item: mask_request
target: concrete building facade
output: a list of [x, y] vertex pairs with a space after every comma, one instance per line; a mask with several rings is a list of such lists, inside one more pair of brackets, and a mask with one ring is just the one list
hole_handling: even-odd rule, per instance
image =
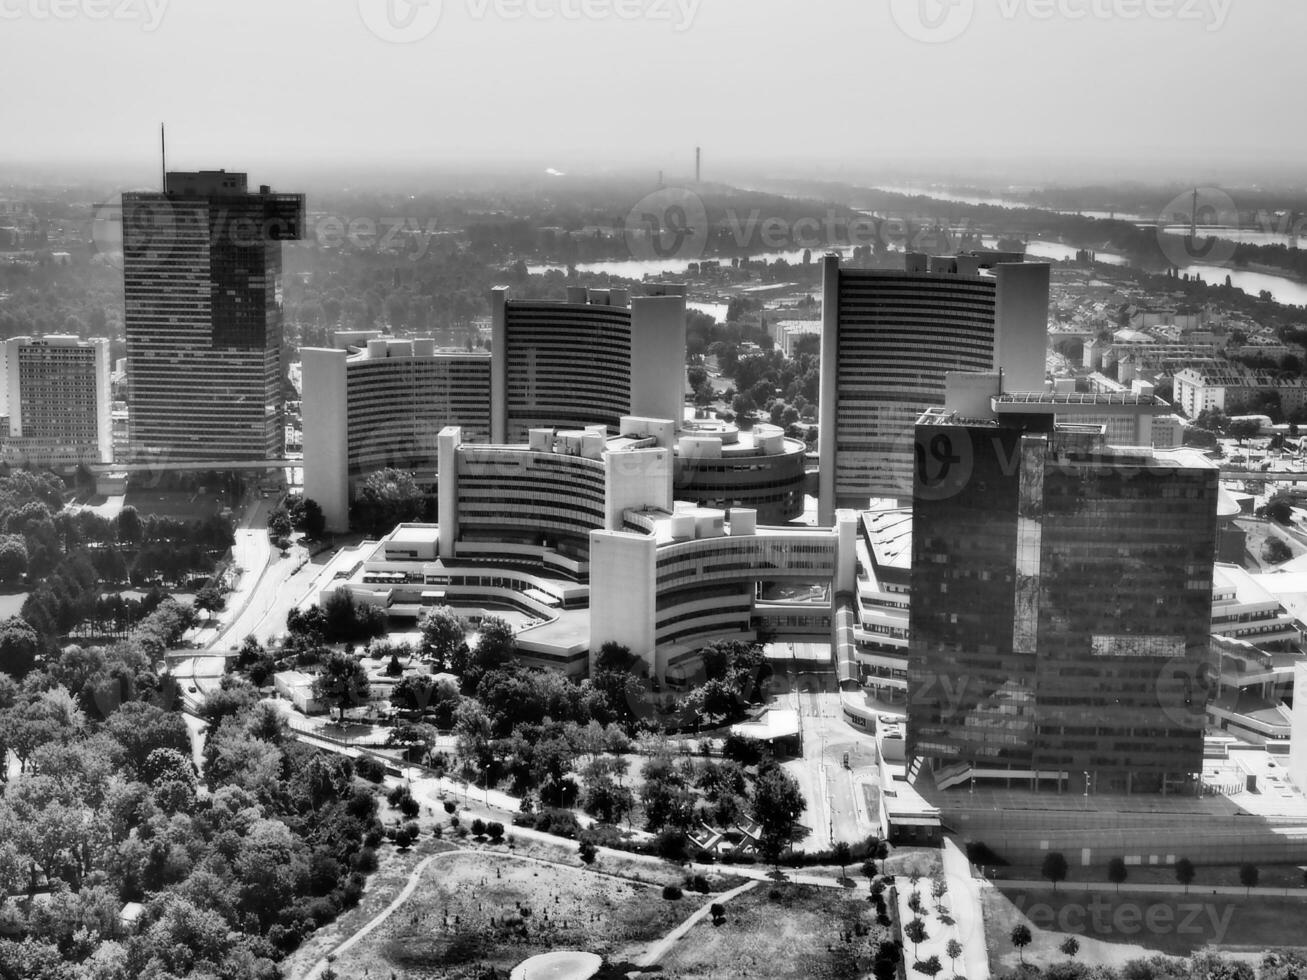
[[615, 431], [624, 415], [681, 420], [684, 400], [686, 322], [684, 285], [647, 285], [643, 295], [633, 297], [623, 289], [600, 290], [569, 286], [568, 302], [510, 300], [507, 287], [496, 288], [492, 295], [492, 348], [493, 352], [491, 440], [498, 445], [525, 442], [529, 430], [549, 427], [578, 428], [599, 424]]
[[434, 482], [439, 432], [447, 426], [458, 426], [471, 441], [486, 442], [489, 438], [491, 357], [489, 353], [439, 350], [431, 339], [408, 340], [339, 334], [334, 348], [306, 348], [301, 351], [303, 370], [303, 419], [305, 495], [319, 502], [331, 531], [348, 529], [348, 512], [354, 486], [372, 472], [391, 466], [415, 472], [423, 480]]
[[112, 401], [109, 341], [103, 338], [84, 340], [71, 336], [15, 337], [3, 342], [3, 404], [8, 424], [3, 440], [3, 460], [10, 465], [44, 467], [68, 470], [84, 464], [105, 463], [113, 461]]
[[829, 525], [837, 507], [866, 508], [871, 497], [908, 499], [912, 492], [913, 428], [922, 411], [943, 404], [947, 372], [1004, 370], [1011, 390], [1039, 390], [1044, 386], [1050, 266], [1022, 261], [1023, 256], [996, 253], [937, 258], [908, 254], [904, 272], [841, 269], [837, 255], [824, 259], [820, 410], [820, 521]]

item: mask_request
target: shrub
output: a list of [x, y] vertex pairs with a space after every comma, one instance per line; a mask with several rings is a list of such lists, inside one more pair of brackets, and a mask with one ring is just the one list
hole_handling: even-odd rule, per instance
[[715, 860], [715, 855], [712, 851], [704, 849], [700, 849], [696, 851], [693, 859], [695, 863], [704, 864], [712, 864]]
[[457, 809], [457, 804], [451, 800], [447, 800], [442, 804], [446, 813], [451, 815], [455, 813]]
[[375, 872], [378, 866], [376, 850], [370, 847], [365, 847], [354, 856], [351, 862], [353, 868], [357, 871], [365, 874]]
[[413, 796], [407, 795], [401, 800], [399, 806], [400, 811], [405, 817], [414, 818], [418, 816], [420, 812], [420, 804]]
[[491, 821], [486, 826], [486, 831], [488, 835], [493, 842], [498, 843], [503, 840], [505, 832], [505, 828], [503, 824], [497, 821]]
[[461, 820], [456, 814], [449, 817], [449, 825], [456, 830], [460, 828]]
[[370, 849], [374, 849], [379, 846], [384, 839], [384, 832], [379, 828], [373, 828], [367, 832], [364, 838], [364, 846]]
[[362, 755], [355, 762], [355, 770], [360, 777], [372, 783], [381, 783], [385, 775], [385, 766], [381, 761], [372, 756]]
[[486, 824], [484, 820], [478, 817], [473, 819], [471, 823], [471, 831], [474, 836], [479, 837], [484, 837], [486, 833]]
[[724, 920], [725, 916], [725, 908], [723, 904], [719, 903], [713, 903], [710, 908], [710, 914], [715, 924]]
[[700, 874], [687, 879], [688, 887], [695, 892], [702, 894], [706, 894], [710, 892], [710, 886], [708, 881], [705, 876]]
[[597, 849], [592, 841], [585, 839], [580, 842], [578, 854], [584, 863], [588, 865], [593, 863], [597, 855]]
[[662, 893], [664, 899], [671, 900], [679, 900], [683, 898], [683, 890], [678, 886], [669, 884], [664, 886]]

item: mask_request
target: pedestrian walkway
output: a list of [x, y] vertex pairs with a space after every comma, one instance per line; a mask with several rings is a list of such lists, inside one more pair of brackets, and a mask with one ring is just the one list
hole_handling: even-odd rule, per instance
[[710, 914], [713, 905], [724, 905], [741, 894], [757, 887], [759, 882], [754, 880], [713, 898], [698, 909], [675, 929], [660, 940], [638, 961], [637, 965], [645, 969], [656, 966], [672, 947], [697, 924]]

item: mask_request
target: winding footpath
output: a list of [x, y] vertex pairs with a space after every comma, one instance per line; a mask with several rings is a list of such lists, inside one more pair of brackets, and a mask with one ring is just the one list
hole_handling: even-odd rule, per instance
[[471, 852], [461, 849], [442, 852], [428, 856], [415, 867], [401, 891], [385, 909], [352, 935], [336, 946], [330, 953], [319, 959], [310, 971], [303, 976], [302, 980], [317, 980], [334, 958], [347, 951], [380, 926], [395, 912], [405, 904], [415, 891], [427, 867], [435, 860]]

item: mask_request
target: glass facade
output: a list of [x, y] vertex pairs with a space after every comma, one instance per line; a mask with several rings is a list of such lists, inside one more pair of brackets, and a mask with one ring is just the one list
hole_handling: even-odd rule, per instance
[[962, 762], [1009, 769], [1076, 787], [1089, 783], [1097, 793], [1177, 791], [1201, 765], [1203, 721], [1208, 694], [1210, 616], [1218, 473], [1215, 468], [1167, 464], [1147, 451], [1110, 449], [1082, 437], [979, 424], [922, 424], [918, 429], [912, 588], [913, 655], [909, 675], [909, 752], [941, 764]]

